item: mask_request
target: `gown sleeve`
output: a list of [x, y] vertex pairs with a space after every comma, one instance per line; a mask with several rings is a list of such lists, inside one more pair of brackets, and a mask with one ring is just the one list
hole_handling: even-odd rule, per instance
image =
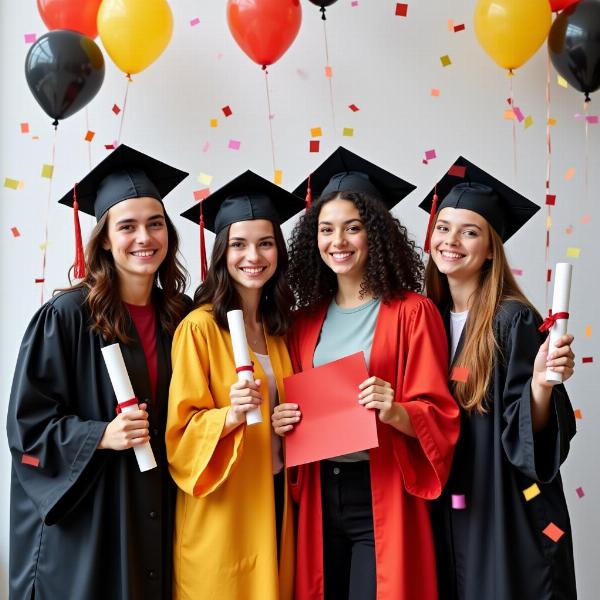
[[61, 520], [89, 492], [100, 472], [102, 464], [99, 458], [95, 466], [90, 465], [108, 422], [85, 420], [76, 414], [79, 403], [90, 399], [76, 398], [69, 380], [74, 372], [83, 377], [74, 366], [68, 350], [72, 336], [78, 336], [77, 330], [70, 331], [69, 325], [52, 304], [48, 303], [37, 312], [26, 331], [18, 355], [7, 415], [7, 432], [14, 472], [25, 492], [36, 508], [45, 524], [51, 525]]
[[186, 319], [179, 326], [174, 336], [172, 348], [172, 363], [173, 369], [169, 395], [169, 406], [166, 433], [167, 454], [171, 475], [179, 488], [191, 495], [203, 497], [214, 491], [225, 481], [241, 454], [245, 430], [245, 425], [239, 426], [228, 435], [220, 439], [230, 405], [229, 398], [214, 398], [210, 388], [209, 333], [200, 325]]
[[538, 482], [545, 483], [552, 481], [557, 474], [561, 464], [567, 458], [571, 439], [575, 433], [575, 418], [569, 398], [563, 385], [557, 385], [552, 389], [550, 421], [542, 432], [534, 434], [532, 424], [531, 401], [531, 384], [534, 359], [543, 340], [538, 330], [539, 321], [529, 308], [524, 307], [512, 317], [504, 329], [509, 329], [500, 337], [504, 338], [504, 351], [505, 379], [500, 398], [494, 398], [494, 402], [501, 402], [503, 414], [502, 444], [507, 457], [511, 464], [525, 475]]
[[423, 299], [413, 311], [409, 328], [406, 357], [399, 356], [398, 370], [399, 376], [404, 371], [403, 379], [396, 388], [397, 398], [407, 411], [417, 438], [402, 434], [393, 436], [395, 455], [402, 471], [406, 490], [415, 496], [426, 499], [434, 499], [440, 495], [449, 475], [454, 449], [459, 435], [460, 421], [459, 409], [448, 388], [448, 349], [445, 331], [439, 312], [430, 300]]

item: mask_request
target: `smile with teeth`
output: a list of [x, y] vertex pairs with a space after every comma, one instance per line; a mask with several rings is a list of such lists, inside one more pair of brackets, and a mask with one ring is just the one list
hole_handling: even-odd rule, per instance
[[343, 252], [336, 252], [330, 253], [330, 254], [334, 260], [344, 260], [351, 256], [354, 253], [347, 251]]
[[450, 251], [445, 250], [441, 250], [441, 254], [444, 258], [455, 259], [459, 259], [464, 257], [465, 255]]
[[138, 257], [144, 258], [152, 256], [156, 253], [156, 250], [141, 250], [137, 251], [131, 252], [132, 255]]
[[265, 267], [239, 267], [240, 270], [246, 274], [251, 275], [256, 275], [261, 273], [267, 268]]

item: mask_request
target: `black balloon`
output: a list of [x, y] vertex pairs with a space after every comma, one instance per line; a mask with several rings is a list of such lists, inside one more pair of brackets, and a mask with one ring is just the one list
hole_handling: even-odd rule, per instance
[[325, 11], [326, 7], [330, 6], [336, 2], [338, 0], [309, 0], [311, 3], [315, 5], [320, 7], [322, 15], [322, 19], [326, 21]]
[[553, 64], [560, 75], [572, 86], [585, 94], [587, 101], [590, 94], [600, 88], [600, 0], [581, 0], [580, 2], [569, 7], [559, 14], [552, 25], [549, 35], [548, 42], [549, 53]]
[[68, 30], [53, 30], [41, 36], [29, 50], [25, 63], [25, 76], [30, 89], [34, 97], [46, 113], [55, 120], [54, 125], [60, 119], [67, 118], [88, 104], [98, 92], [104, 80], [105, 67], [102, 53], [93, 40], [79, 33]]

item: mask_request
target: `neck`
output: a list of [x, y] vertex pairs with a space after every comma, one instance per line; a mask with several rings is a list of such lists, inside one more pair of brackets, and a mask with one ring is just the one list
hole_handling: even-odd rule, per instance
[[240, 296], [244, 320], [246, 324], [251, 325], [259, 323], [261, 320], [259, 316], [259, 306], [262, 290], [258, 289], [258, 290], [242, 288], [244, 289], [237, 289]]
[[452, 312], [463, 312], [469, 310], [472, 305], [476, 291], [477, 293], [479, 279], [478, 276], [466, 281], [462, 280], [458, 280], [448, 277], [448, 283], [452, 301]]
[[338, 305], [343, 308], [352, 308], [364, 304], [372, 299], [372, 294], [368, 293], [365, 294], [361, 297], [360, 293], [362, 278], [351, 278], [338, 276], [337, 279], [338, 288], [335, 296], [335, 300]]
[[119, 291], [121, 300], [129, 304], [144, 306], [150, 303], [151, 296], [154, 280], [154, 278], [133, 278], [129, 277], [125, 280], [121, 279], [119, 282]]

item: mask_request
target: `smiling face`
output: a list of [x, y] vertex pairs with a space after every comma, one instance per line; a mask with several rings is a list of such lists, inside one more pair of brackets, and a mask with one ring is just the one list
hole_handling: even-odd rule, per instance
[[272, 221], [263, 219], [241, 221], [230, 225], [227, 251], [226, 256], [227, 270], [238, 292], [242, 297], [250, 290], [260, 290], [274, 274], [277, 268], [278, 257]]
[[323, 205], [318, 218], [318, 226], [317, 243], [322, 260], [335, 273], [338, 278], [343, 277], [361, 282], [365, 272], [368, 253], [368, 245], [366, 228], [354, 203], [348, 200], [336, 198]]
[[163, 206], [158, 200], [148, 197], [142, 197], [125, 200], [111, 207], [107, 214], [106, 238], [103, 243], [103, 249], [111, 252], [119, 278], [136, 277], [153, 279], [156, 272], [166, 256], [168, 248], [168, 234]]
[[440, 272], [444, 274], [451, 280], [464, 282], [477, 280], [482, 267], [487, 259], [492, 259], [489, 225], [485, 219], [474, 211], [447, 207], [439, 212], [431, 238], [431, 256]]

